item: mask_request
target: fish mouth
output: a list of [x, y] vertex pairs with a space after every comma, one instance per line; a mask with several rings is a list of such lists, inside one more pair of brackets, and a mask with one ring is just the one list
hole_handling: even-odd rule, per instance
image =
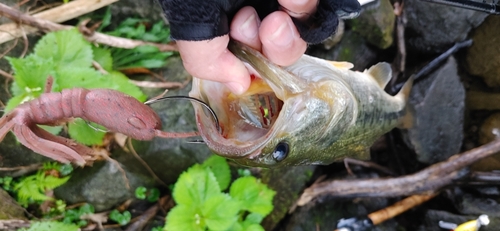
[[233, 159], [244, 158], [254, 158], [261, 152], [263, 147], [274, 137], [281, 123], [281, 119], [280, 115], [282, 111], [286, 106], [286, 99], [278, 97], [278, 95], [287, 95], [282, 92], [277, 93], [273, 90], [262, 76], [251, 66], [246, 64], [251, 76], [251, 83], [249, 89], [243, 95], [235, 95], [222, 83], [212, 81], [193, 78], [193, 86], [189, 96], [197, 98], [207, 103], [214, 111], [218, 118], [220, 130], [217, 129], [217, 126], [207, 110], [199, 105], [193, 104], [195, 111], [198, 128], [200, 134], [205, 142], [211, 150], [222, 156]]

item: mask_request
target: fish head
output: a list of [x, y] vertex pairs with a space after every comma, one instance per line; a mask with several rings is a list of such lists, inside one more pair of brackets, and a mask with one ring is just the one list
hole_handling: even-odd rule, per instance
[[[233, 53], [245, 63], [252, 77], [252, 82], [248, 91], [241, 95], [234, 95], [222, 83], [194, 78], [190, 96], [197, 98], [209, 104], [215, 112], [219, 120], [219, 124], [222, 129], [218, 131], [215, 123], [207, 110], [199, 104], [194, 104], [198, 130], [204, 141], [213, 152], [246, 166], [269, 167], [332, 163], [334, 155], [324, 155], [325, 148], [331, 146], [338, 135], [344, 131], [346, 126], [339, 123], [347, 111], [352, 111], [352, 104], [348, 91], [342, 89], [346, 84], [333, 81], [322, 81], [327, 79], [325, 75], [331, 75], [330, 66], [316, 65], [315, 77], [305, 78], [295, 73], [304, 73], [307, 77], [308, 70], [293, 70], [284, 68], [270, 62], [258, 52], [241, 44], [231, 43], [230, 48]], [[304, 67], [304, 63], [297, 66]], [[323, 74], [322, 68], [326, 69]]]

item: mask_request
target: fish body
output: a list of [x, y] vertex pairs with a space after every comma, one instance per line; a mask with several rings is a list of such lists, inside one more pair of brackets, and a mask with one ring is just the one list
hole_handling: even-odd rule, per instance
[[[190, 95], [206, 102], [214, 109], [219, 118], [223, 132], [219, 133], [216, 129], [215, 124], [199, 105], [194, 104], [199, 132], [207, 145], [215, 153], [247, 166], [269, 167], [316, 164], [328, 164], [346, 157], [365, 159], [369, 158], [368, 149], [380, 136], [401, 124], [406, 114], [405, 106], [411, 85], [410, 80], [396, 96], [388, 95], [383, 89], [391, 77], [391, 69], [388, 63], [380, 63], [363, 72], [351, 71], [352, 64], [343, 62], [333, 62], [305, 55], [292, 65], [287, 67], [282, 67], [272, 63], [257, 51], [233, 41], [228, 48], [247, 65], [250, 72], [256, 77], [247, 93], [236, 97], [220, 83], [194, 78]], [[267, 126], [260, 126], [255, 120], [265, 116]], [[249, 104], [245, 102], [249, 97], [260, 99], [257, 103]], [[259, 110], [252, 110], [248, 105], [259, 105], [261, 101]], [[269, 111], [276, 112], [279, 104], [279, 115], [269, 115]], [[274, 96], [274, 103], [269, 103]]]

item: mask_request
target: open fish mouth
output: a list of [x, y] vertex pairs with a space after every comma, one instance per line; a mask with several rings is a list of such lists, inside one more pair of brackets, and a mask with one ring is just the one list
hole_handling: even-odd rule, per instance
[[241, 95], [235, 95], [223, 84], [216, 82], [194, 78], [192, 91], [189, 96], [197, 98], [207, 103], [215, 112], [219, 120], [220, 131], [216, 130], [216, 125], [212, 119], [208, 111], [201, 106], [193, 104], [196, 112], [196, 117], [200, 134], [209, 147], [211, 149], [220, 155], [232, 158], [239, 158], [250, 157], [254, 154], [260, 153], [260, 149], [268, 142], [274, 131], [276, 131], [275, 126], [280, 123], [280, 113], [283, 109], [285, 104], [283, 98], [279, 98], [275, 92], [262, 76], [250, 66], [248, 66], [252, 78], [250, 87], [248, 91]]

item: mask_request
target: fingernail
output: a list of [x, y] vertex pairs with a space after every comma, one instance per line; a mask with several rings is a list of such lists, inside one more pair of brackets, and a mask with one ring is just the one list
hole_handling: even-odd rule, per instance
[[290, 24], [289, 26], [289, 22], [280, 25], [276, 31], [269, 37], [269, 40], [275, 45], [279, 47], [288, 47], [292, 44], [293, 38], [293, 29], [292, 31]]
[[240, 33], [249, 39], [252, 39], [256, 37], [258, 33], [258, 22], [256, 19], [256, 18], [255, 14], [251, 14], [247, 19], [239, 28]]
[[235, 94], [239, 95], [243, 94], [245, 90], [241, 84], [236, 82], [229, 82], [225, 84], [231, 91], [232, 92]]
[[306, 4], [309, 0], [292, 0], [292, 4], [293, 3], [296, 5], [301, 6]]

